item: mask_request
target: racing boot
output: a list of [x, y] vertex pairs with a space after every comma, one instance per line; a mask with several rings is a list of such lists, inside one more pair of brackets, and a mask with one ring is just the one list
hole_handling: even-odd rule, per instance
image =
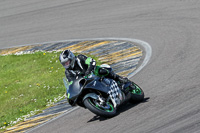
[[[126, 94], [130, 91], [130, 88], [129, 86], [133, 83], [127, 78], [122, 77], [118, 75], [117, 74], [117, 78], [115, 80], [120, 82], [121, 83], [121, 87], [120, 85], [122, 91]], [[129, 87], [129, 89], [127, 89], [128, 87]]]
[[112, 71], [111, 73], [110, 71], [109, 78], [111, 78], [115, 80], [115, 81], [120, 82], [119, 86], [122, 91], [126, 94], [129, 92], [129, 89], [125, 89], [133, 83], [127, 78], [125, 78], [116, 74]]

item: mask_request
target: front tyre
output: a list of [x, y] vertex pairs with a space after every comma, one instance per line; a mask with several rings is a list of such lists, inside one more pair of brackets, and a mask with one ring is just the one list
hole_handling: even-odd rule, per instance
[[108, 117], [112, 117], [116, 115], [116, 108], [114, 108], [113, 104], [109, 102], [105, 103], [103, 104], [105, 105], [101, 105], [99, 101], [90, 97], [89, 97], [85, 99], [84, 102], [85, 107], [87, 108], [92, 112], [99, 116]]

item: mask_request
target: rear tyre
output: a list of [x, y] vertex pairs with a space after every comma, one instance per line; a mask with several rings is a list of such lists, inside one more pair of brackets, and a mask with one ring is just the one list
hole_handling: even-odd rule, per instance
[[90, 111], [99, 116], [108, 117], [112, 117], [116, 115], [117, 113], [116, 114], [116, 110], [113, 105], [113, 104], [109, 102], [105, 103], [105, 105], [100, 105], [100, 102], [97, 100], [90, 97], [89, 97], [84, 100], [84, 104]]
[[144, 99], [144, 92], [143, 91], [137, 84], [133, 83], [133, 85], [131, 87], [135, 86], [134, 87], [134, 88], [131, 92], [130, 90], [131, 96], [130, 102], [134, 103], [138, 103], [143, 101]]

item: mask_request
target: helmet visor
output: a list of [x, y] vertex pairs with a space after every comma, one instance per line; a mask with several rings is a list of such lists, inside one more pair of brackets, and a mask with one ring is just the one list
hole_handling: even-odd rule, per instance
[[65, 69], [68, 69], [70, 66], [71, 61], [69, 60], [61, 64], [63, 65]]

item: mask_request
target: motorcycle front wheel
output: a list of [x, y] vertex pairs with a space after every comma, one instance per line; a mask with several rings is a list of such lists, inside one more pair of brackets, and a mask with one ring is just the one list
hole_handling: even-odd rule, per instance
[[103, 105], [99, 103], [101, 102], [97, 100], [90, 97], [89, 97], [85, 99], [84, 102], [85, 107], [95, 114], [99, 116], [108, 117], [112, 117], [116, 115], [116, 110], [111, 102], [104, 103]]

